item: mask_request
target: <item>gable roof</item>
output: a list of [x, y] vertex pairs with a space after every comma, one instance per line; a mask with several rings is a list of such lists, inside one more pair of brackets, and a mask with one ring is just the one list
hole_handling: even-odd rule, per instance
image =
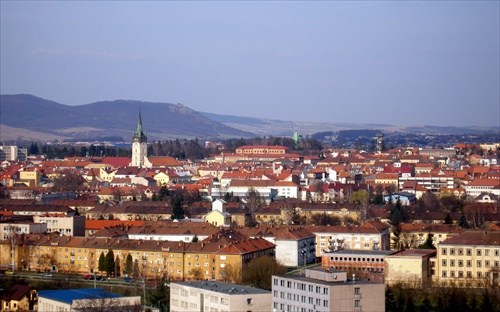
[[1, 300], [5, 301], [9, 301], [14, 300], [19, 301], [24, 296], [32, 289], [35, 289], [31, 286], [27, 285], [22, 285], [16, 284], [3, 293], [1, 297]]

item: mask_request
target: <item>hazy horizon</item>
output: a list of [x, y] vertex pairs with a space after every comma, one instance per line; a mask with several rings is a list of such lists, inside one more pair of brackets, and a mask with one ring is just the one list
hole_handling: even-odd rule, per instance
[[1, 1], [0, 42], [0, 94], [29, 94], [66, 105], [83, 105], [101, 101], [128, 100], [182, 104], [196, 111], [215, 114], [297, 121], [369, 124], [500, 127], [500, 1], [433, 2], [286, 2], [89, 2]]

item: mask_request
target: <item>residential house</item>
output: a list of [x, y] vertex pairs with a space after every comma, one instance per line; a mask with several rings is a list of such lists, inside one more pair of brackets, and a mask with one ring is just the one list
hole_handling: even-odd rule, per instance
[[22, 285], [16, 284], [11, 287], [3, 292], [0, 297], [0, 310], [12, 312], [17, 311], [36, 311], [38, 307], [38, 298], [37, 291], [34, 287], [27, 285]]

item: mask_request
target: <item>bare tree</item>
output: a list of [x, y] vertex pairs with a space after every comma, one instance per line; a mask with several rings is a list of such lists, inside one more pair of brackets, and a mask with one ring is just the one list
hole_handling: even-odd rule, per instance
[[251, 215], [252, 223], [256, 223], [256, 212], [263, 207], [265, 203], [264, 199], [260, 194], [255, 188], [252, 187], [247, 191], [246, 196], [246, 207], [249, 211]]
[[140, 302], [140, 297], [137, 297], [137, 300], [129, 301], [131, 300], [120, 300], [119, 298], [107, 297], [89, 296], [89, 298], [80, 300], [74, 300], [72, 306], [72, 310], [80, 312], [113, 312], [117, 311], [126, 312], [142, 312], [143, 308]]
[[225, 267], [221, 269], [221, 276], [223, 277], [223, 281], [231, 283], [235, 283], [237, 284], [242, 282], [242, 268], [239, 266], [230, 263], [225, 265]]

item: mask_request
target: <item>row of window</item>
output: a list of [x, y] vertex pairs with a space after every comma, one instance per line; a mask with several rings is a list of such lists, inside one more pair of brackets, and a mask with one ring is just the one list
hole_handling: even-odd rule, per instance
[[[444, 255], [447, 255], [449, 250], [449, 254], [453, 256], [454, 255], [464, 255], [464, 251], [466, 256], [472, 256], [472, 248], [461, 248], [442, 248], [441, 252], [443, 256]], [[482, 256], [483, 252], [483, 249], [477, 247], [476, 252], [476, 256]], [[500, 249], [494, 249], [493, 253], [494, 253], [495, 258], [496, 257], [500, 256]], [[490, 254], [491, 249], [484, 249], [484, 256], [488, 257], [491, 253]]]
[[[452, 271], [454, 270], [449, 271], [443, 270], [441, 276], [441, 277], [446, 278], [473, 278], [473, 273], [470, 271], [465, 272], [461, 271]], [[489, 276], [489, 272], [484, 272], [486, 273], [480, 272], [476, 272], [476, 274], [475, 278], [481, 279], [482, 278], [488, 278]]]
[[331, 256], [330, 259], [330, 261], [342, 261], [347, 262], [345, 261], [353, 262], [351, 261], [358, 262], [366, 262], [379, 263], [383, 263], [385, 259], [381, 258], [365, 258], [357, 257], [359, 258], [351, 257], [335, 257]]
[[328, 295], [329, 288], [325, 287], [310, 285], [302, 283], [289, 281], [274, 279], [272, 283], [276, 286], [286, 287], [289, 289], [295, 289], [305, 291], [307, 290], [310, 294], [314, 292], [320, 294]]
[[[452, 259], [450, 260], [449, 261], [449, 266], [454, 268], [456, 264], [459, 267], [463, 267], [465, 262], [466, 267], [472, 267], [473, 260], [456, 260]], [[493, 266], [491, 266], [492, 261], [491, 263], [489, 260], [485, 260], [484, 263], [484, 267], [487, 268], [491, 267], [498, 268], [499, 268], [499, 261], [493, 261]], [[476, 267], [481, 268], [483, 263], [483, 261], [481, 260], [477, 260], [476, 263]], [[446, 267], [448, 263], [448, 259], [442, 259], [442, 267]]]

